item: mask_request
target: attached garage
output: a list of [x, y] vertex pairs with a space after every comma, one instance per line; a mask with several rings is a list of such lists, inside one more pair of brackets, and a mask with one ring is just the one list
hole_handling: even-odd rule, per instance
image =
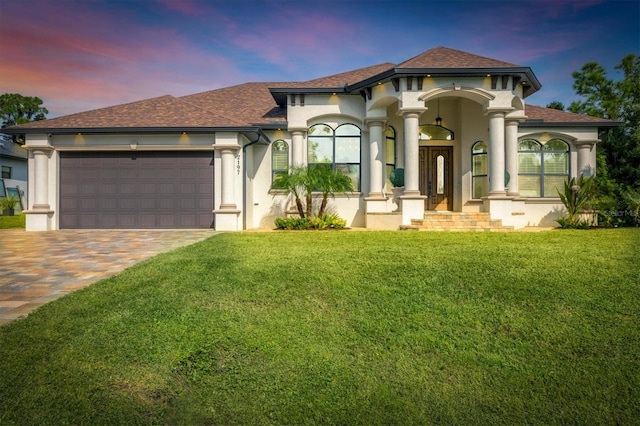
[[189, 228], [213, 228], [214, 186], [213, 151], [165, 151], [88, 152], [60, 151], [60, 229], [166, 229]]

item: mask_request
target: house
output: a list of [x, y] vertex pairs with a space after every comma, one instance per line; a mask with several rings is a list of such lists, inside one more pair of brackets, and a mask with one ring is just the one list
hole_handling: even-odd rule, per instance
[[21, 211], [22, 207], [27, 205], [27, 172], [28, 168], [27, 161], [28, 156], [27, 151], [18, 144], [14, 142], [9, 138], [0, 136], [0, 197], [14, 197], [20, 200], [15, 209], [17, 211]]
[[[356, 192], [332, 199], [330, 208], [354, 227], [397, 229], [428, 217], [432, 211], [482, 214], [509, 227], [552, 226], [564, 210], [555, 190], [569, 177], [595, 174], [598, 130], [618, 125], [614, 122], [525, 104], [526, 98], [542, 88], [531, 68], [444, 47], [436, 47], [399, 64], [386, 63], [303, 82], [252, 82], [182, 97], [165, 96], [31, 123], [4, 130], [25, 135], [29, 158], [29, 201], [27, 213], [27, 231], [79, 228], [210, 228], [232, 231], [273, 226], [273, 220], [294, 210], [288, 195], [270, 189], [273, 177], [293, 166], [326, 163], [352, 177]], [[388, 176], [394, 169], [403, 169], [404, 183], [395, 189]]]

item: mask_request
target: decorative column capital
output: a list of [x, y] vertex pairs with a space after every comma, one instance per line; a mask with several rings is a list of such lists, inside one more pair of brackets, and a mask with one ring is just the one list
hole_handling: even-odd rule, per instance
[[417, 118], [429, 108], [423, 107], [410, 107], [408, 108], [400, 108], [398, 111], [398, 115], [401, 116], [405, 118], [415, 117]]
[[573, 142], [574, 145], [578, 148], [584, 148], [586, 147], [590, 149], [595, 145], [602, 141], [598, 139], [581, 139]]
[[385, 118], [366, 118], [365, 120], [365, 124], [367, 124], [369, 126], [376, 126], [374, 125], [384, 126], [386, 123], [387, 119]]
[[298, 133], [303, 134], [308, 131], [308, 128], [306, 127], [289, 127], [287, 130], [293, 135], [294, 133]]
[[48, 145], [23, 145], [23, 149], [24, 148], [36, 154], [44, 154], [48, 156], [54, 149], [52, 146]]
[[219, 150], [223, 152], [226, 151], [232, 151], [230, 152], [238, 151], [242, 147], [238, 144], [213, 144], [212, 146], [214, 150]]

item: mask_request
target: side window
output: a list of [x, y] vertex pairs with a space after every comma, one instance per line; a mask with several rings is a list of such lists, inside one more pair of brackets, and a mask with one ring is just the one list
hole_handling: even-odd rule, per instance
[[565, 181], [569, 178], [569, 144], [559, 139], [551, 139], [544, 145], [533, 139], [524, 139], [518, 143], [518, 183], [520, 195], [524, 197], [558, 197], [558, 189], [562, 189]]
[[389, 126], [386, 131], [386, 170], [385, 168], [386, 176], [386, 182], [387, 188], [392, 188], [393, 186], [389, 179], [391, 173], [396, 167], [396, 132], [393, 127]]
[[272, 181], [274, 181], [278, 175], [284, 174], [288, 173], [289, 163], [289, 146], [285, 141], [281, 140], [276, 140], [272, 145]]
[[488, 157], [487, 144], [483, 141], [478, 141], [472, 145], [472, 199], [478, 199], [488, 194]]
[[12, 168], [8, 166], [2, 166], [1, 169], [1, 178], [10, 179], [11, 179], [12, 175]]

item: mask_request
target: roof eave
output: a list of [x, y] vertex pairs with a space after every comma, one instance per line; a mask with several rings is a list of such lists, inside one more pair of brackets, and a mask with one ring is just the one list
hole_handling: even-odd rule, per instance
[[242, 134], [251, 141], [256, 140], [256, 143], [266, 144], [270, 144], [270, 140], [264, 132], [261, 126], [243, 126], [223, 127], [219, 126], [211, 127], [113, 127], [91, 128], [82, 127], [70, 128], [56, 128], [52, 127], [32, 128], [25, 128], [15, 127], [3, 129], [3, 133], [14, 135], [41, 134], [55, 135], [96, 134], [173, 134], [180, 133], [203, 134], [213, 134], [219, 132], [237, 132]]
[[281, 107], [287, 105], [287, 96], [293, 94], [332, 94], [343, 93], [343, 94], [347, 92], [347, 86], [339, 86], [337, 87], [324, 87], [320, 88], [316, 87], [310, 88], [297, 87], [293, 88], [269, 88], [269, 92], [270, 91], [276, 103]]
[[519, 124], [519, 128], [540, 127], [586, 127], [609, 128], [620, 127], [623, 123], [610, 121], [604, 122], [550, 122], [542, 120], [526, 120]]
[[348, 86], [348, 91], [358, 91], [364, 88], [395, 78], [409, 76], [429, 75], [433, 77], [441, 76], [454, 77], [469, 77], [486, 76], [487, 74], [498, 75], [510, 75], [517, 74], [521, 75], [522, 82], [526, 83], [525, 90], [525, 97], [537, 91], [541, 88], [541, 84], [533, 72], [530, 67], [494, 67], [490, 68], [394, 68], [374, 76], [352, 85]]

